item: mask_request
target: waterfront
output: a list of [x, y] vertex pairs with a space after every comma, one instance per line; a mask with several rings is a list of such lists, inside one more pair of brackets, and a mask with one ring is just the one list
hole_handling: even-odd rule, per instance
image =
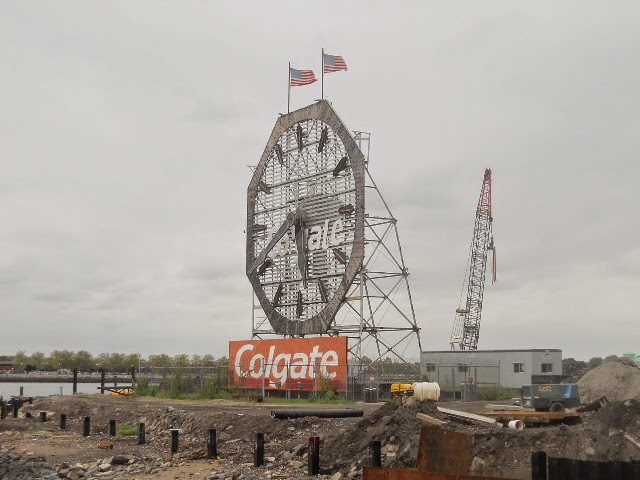
[[[23, 396], [28, 397], [36, 397], [54, 395], [60, 395], [62, 387], [62, 395], [71, 395], [73, 392], [73, 384], [70, 382], [53, 382], [49, 383], [41, 382], [28, 382], [18, 383], [20, 382], [10, 383], [0, 382], [0, 395], [5, 399], [20, 395], [20, 387], [23, 387]], [[99, 392], [100, 382], [95, 383], [77, 383], [77, 393], [87, 393], [91, 394]]]

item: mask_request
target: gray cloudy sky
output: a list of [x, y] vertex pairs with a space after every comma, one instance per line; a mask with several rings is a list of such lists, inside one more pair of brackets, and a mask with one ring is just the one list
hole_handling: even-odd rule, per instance
[[[479, 348], [558, 348], [579, 359], [640, 350], [635, 306], [640, 290], [639, 152], [640, 4], [628, 1], [304, 2], [114, 1], [110, 2], [2, 0], [0, 8], [0, 352], [74, 350], [227, 355], [227, 340], [250, 337], [251, 289], [243, 271], [246, 187], [279, 112], [286, 112], [287, 64], [320, 72], [320, 51], [344, 56], [350, 70], [325, 77], [325, 95], [350, 129], [372, 132], [370, 170], [397, 218], [424, 349], [447, 349], [465, 269], [476, 204], [485, 167], [493, 168], [494, 233], [498, 252], [498, 283], [486, 288]], [[299, 108], [320, 97], [320, 83], [292, 89], [292, 108]]]

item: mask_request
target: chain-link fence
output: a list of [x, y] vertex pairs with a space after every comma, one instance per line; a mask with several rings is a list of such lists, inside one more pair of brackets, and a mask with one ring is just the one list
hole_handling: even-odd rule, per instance
[[428, 363], [423, 366], [423, 376], [427, 381], [439, 383], [442, 399], [459, 399], [467, 401], [482, 399], [484, 393], [498, 391], [491, 396], [500, 396], [500, 362], [462, 363]]
[[290, 363], [263, 363], [259, 362], [226, 366], [179, 367], [169, 366], [139, 368], [136, 374], [135, 388], [142, 394], [160, 394], [172, 396], [193, 395], [209, 398], [224, 397], [275, 397], [291, 399], [302, 398], [335, 398], [340, 397], [354, 401], [375, 401], [390, 397], [390, 387], [392, 383], [412, 383], [420, 380], [416, 365], [409, 369], [391, 364], [374, 366], [353, 363], [341, 364], [334, 362], [323, 362], [306, 363], [294, 361]]

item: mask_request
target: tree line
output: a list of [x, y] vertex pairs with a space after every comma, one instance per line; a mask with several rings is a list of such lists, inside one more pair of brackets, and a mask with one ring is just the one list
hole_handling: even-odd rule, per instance
[[6, 358], [11, 361], [18, 372], [28, 372], [33, 370], [44, 371], [56, 371], [62, 369], [70, 369], [77, 368], [82, 372], [97, 372], [103, 369], [112, 372], [129, 372], [132, 367], [138, 370], [160, 368], [215, 368], [228, 366], [228, 357], [222, 357], [216, 358], [212, 355], [194, 355], [180, 354], [172, 356], [165, 354], [150, 355], [146, 358], [138, 353], [101, 353], [95, 356], [86, 350], [81, 350], [76, 352], [68, 350], [54, 350], [47, 355], [41, 352], [36, 352], [29, 355], [22, 351], [17, 352], [12, 358]]

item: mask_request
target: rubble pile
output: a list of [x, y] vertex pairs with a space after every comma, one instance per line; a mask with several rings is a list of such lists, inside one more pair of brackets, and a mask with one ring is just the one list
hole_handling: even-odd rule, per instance
[[596, 400], [600, 397], [605, 396], [612, 401], [623, 401], [629, 399], [633, 399], [640, 400], [640, 368], [635, 366], [615, 361], [608, 361], [586, 373], [577, 383], [580, 390], [581, 399], [583, 403], [588, 403]]

